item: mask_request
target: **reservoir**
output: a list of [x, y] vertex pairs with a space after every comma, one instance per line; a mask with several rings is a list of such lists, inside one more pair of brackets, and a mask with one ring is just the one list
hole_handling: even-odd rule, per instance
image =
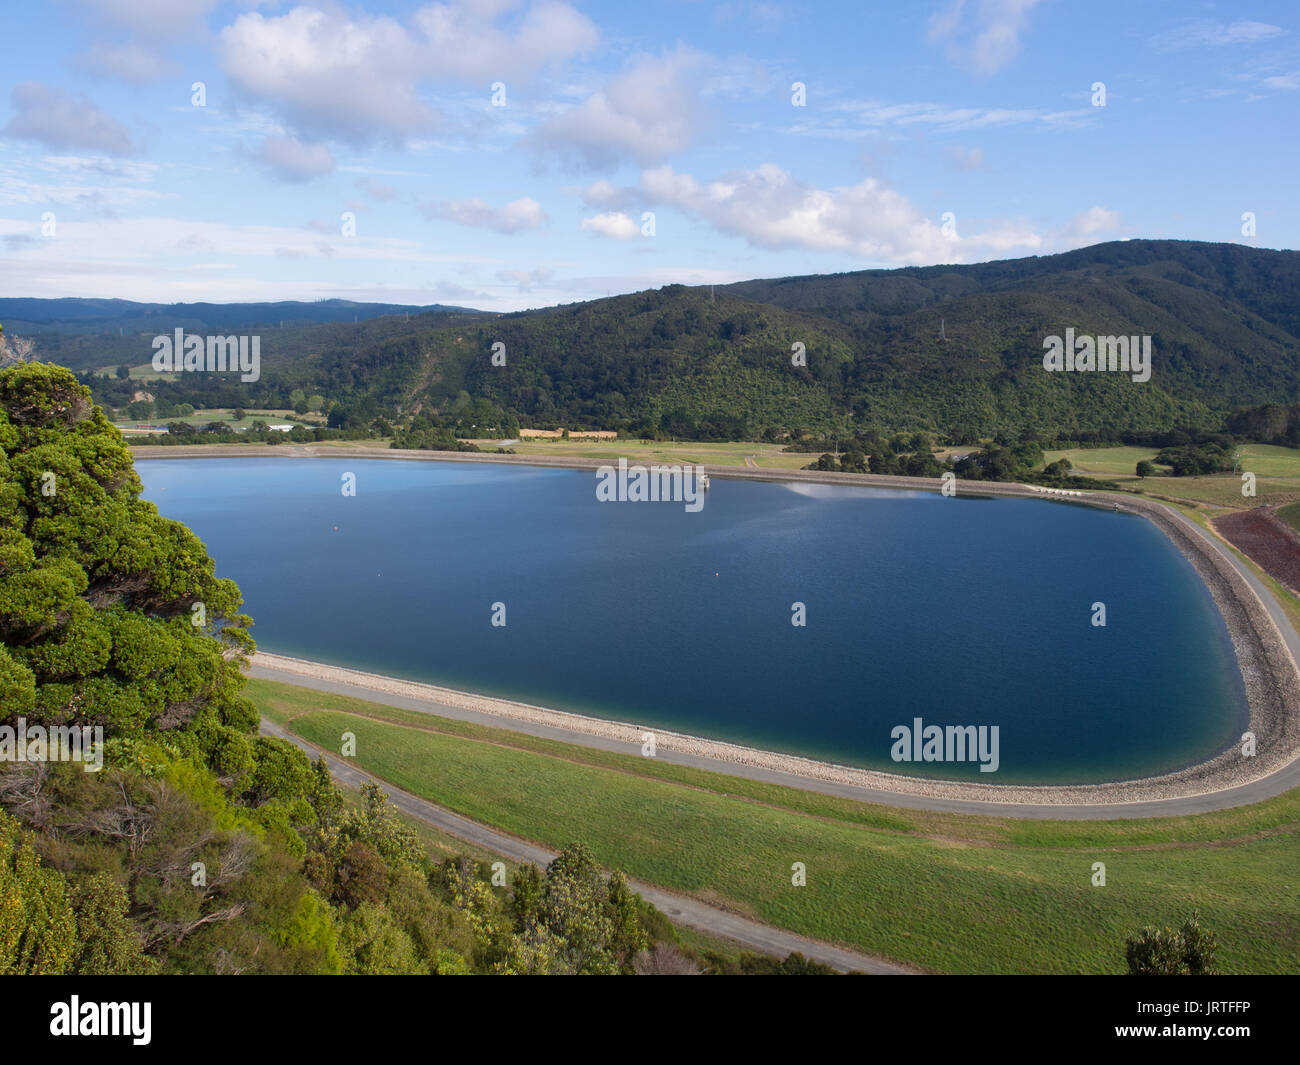
[[[595, 472], [473, 463], [356, 459], [231, 457], [137, 462], [147, 497], [203, 539], [220, 575], [239, 583], [260, 650], [871, 769], [985, 783], [1089, 783], [1154, 775], [1199, 762], [1227, 748], [1247, 727], [1244, 686], [1224, 623], [1194, 568], [1156, 527], [1136, 516], [1042, 500], [965, 498], [871, 488], [716, 479], [694, 513], [678, 502], [597, 501]], [[890, 731], [920, 719], [928, 726], [998, 726], [998, 771], [984, 774], [976, 762], [895, 762]], [[355, 477], [355, 495], [344, 495], [345, 474]]]

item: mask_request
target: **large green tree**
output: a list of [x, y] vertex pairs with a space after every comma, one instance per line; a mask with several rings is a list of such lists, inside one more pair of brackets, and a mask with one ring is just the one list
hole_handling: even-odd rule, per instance
[[103, 726], [110, 736], [133, 736], [149, 730], [185, 730], [188, 744], [207, 750], [256, 726], [256, 711], [241, 695], [243, 655], [253, 649], [236, 584], [215, 577], [213, 563], [199, 539], [184, 526], [161, 516], [153, 504], [141, 498], [142, 486], [122, 437], [70, 372], [54, 366], [31, 362], [0, 373], [0, 719], [25, 715], [32, 722]]

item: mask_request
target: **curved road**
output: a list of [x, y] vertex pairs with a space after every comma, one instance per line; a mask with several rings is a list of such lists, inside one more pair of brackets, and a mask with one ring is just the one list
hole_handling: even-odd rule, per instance
[[[738, 943], [753, 950], [782, 958], [795, 951], [843, 972], [902, 975], [915, 970], [776, 928], [634, 879], [629, 879], [632, 888], [674, 922]], [[468, 819], [388, 784], [264, 719], [260, 731], [288, 741], [309, 754], [324, 757], [335, 779], [357, 789], [366, 782], [375, 782], [402, 811], [449, 834], [512, 860], [545, 866], [557, 855], [552, 851]]]

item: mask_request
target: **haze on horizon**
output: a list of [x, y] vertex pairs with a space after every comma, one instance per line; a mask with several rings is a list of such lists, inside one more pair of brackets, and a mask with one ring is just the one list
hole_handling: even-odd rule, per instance
[[1242, 5], [1021, 0], [930, 0], [919, 5], [669, 0], [648, 14], [621, 5], [539, 0], [277, 5], [207, 0], [70, 0], [69, 4], [6, 13], [12, 48], [0, 94], [0, 276], [6, 296], [116, 298], [155, 302], [345, 299], [514, 311], [661, 286], [1041, 255], [1126, 237], [1209, 240], [1295, 248], [1299, 228], [1292, 205], [1300, 95], [1300, 45], [1295, 8], [1277, 0]]

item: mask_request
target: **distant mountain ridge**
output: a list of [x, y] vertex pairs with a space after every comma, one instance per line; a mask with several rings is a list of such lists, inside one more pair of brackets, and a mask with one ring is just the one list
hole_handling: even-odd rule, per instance
[[295, 325], [358, 321], [386, 315], [443, 312], [476, 313], [467, 308], [438, 304], [421, 306], [341, 300], [213, 303], [209, 302], [160, 304], [111, 299], [61, 298], [0, 298], [0, 321], [12, 332], [26, 335], [47, 332], [73, 333], [134, 332], [160, 327], [196, 330], [285, 323]]

